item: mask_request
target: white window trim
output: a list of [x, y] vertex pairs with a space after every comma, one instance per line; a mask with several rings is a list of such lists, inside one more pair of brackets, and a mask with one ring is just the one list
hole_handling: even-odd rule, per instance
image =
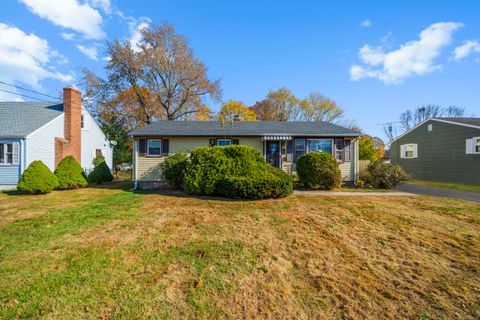
[[[19, 160], [20, 154], [20, 146], [18, 142], [3, 141], [5, 142], [0, 142], [0, 144], [4, 145], [3, 154], [3, 162], [0, 162], [0, 166], [18, 166], [20, 161]], [[7, 163], [7, 147], [8, 143], [12, 145], [12, 153], [11, 151], [12, 157], [12, 163]]]
[[[162, 140], [160, 139], [147, 139], [146, 154], [147, 156], [154, 157], [160, 157], [162, 154]], [[156, 155], [157, 154], [150, 154], [150, 142], [152, 141], [158, 141], [160, 144], [160, 154]]]
[[222, 141], [227, 141], [230, 143], [227, 145], [232, 145], [232, 139], [217, 139], [216, 142], [216, 146], [220, 146], [219, 142]]
[[[400, 145], [400, 158], [405, 159], [413, 159], [418, 158], [418, 145], [413, 143], [410, 143], [406, 144]], [[412, 146], [412, 156], [407, 156], [406, 154], [406, 150], [407, 146]]]
[[472, 148], [472, 153], [475, 154], [480, 154], [480, 150], [478, 153], [476, 150], [476, 145], [477, 141], [480, 141], [480, 137], [473, 137], [472, 140], [473, 143]]
[[328, 139], [319, 138], [315, 139], [307, 139], [306, 144], [306, 153], [314, 152], [308, 149], [308, 141], [326, 140], [330, 140], [332, 143], [332, 150], [331, 154], [334, 158], [335, 157], [334, 150], [335, 148], [334, 143], [334, 139]]
[[81, 128], [82, 130], [86, 130], [86, 117], [82, 112], [81, 117]]

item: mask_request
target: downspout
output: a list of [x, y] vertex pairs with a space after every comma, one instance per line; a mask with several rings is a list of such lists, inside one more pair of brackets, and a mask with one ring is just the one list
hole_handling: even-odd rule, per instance
[[136, 175], [137, 169], [137, 148], [138, 144], [136, 139], [134, 137], [133, 142], [133, 151], [132, 155], [133, 159], [133, 165], [132, 176], [134, 183], [134, 185], [131, 191], [137, 191], [138, 187], [137, 174]]
[[357, 187], [357, 176], [358, 158], [358, 153], [357, 140], [358, 142], [359, 138], [357, 138], [352, 141], [353, 143], [354, 150], [353, 173], [353, 182], [355, 187]]

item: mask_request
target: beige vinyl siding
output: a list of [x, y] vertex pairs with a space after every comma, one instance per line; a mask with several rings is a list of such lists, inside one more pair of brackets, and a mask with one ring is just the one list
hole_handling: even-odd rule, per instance
[[343, 182], [344, 181], [351, 181], [352, 179], [352, 162], [343, 162], [345, 163], [340, 163], [339, 166], [341, 173]]
[[150, 157], [138, 156], [137, 169], [137, 173], [140, 181], [158, 181], [162, 180], [160, 171], [159, 166], [165, 159], [165, 157]]
[[[149, 157], [137, 155], [136, 172], [139, 181], [157, 181], [161, 180], [161, 173], [158, 165], [164, 161], [165, 157]], [[169, 137], [169, 154], [188, 152], [195, 148], [209, 146], [209, 137]], [[239, 138], [239, 144], [253, 147], [258, 151], [263, 154], [263, 143], [260, 138], [242, 137], [244, 138]], [[235, 140], [235, 137], [231, 138]]]
[[262, 138], [257, 137], [259, 138], [254, 137], [250, 138], [246, 137], [248, 138], [239, 138], [239, 143], [240, 145], [244, 145], [252, 147], [258, 151], [263, 155], [263, 143], [261, 139]]
[[209, 137], [173, 137], [169, 139], [169, 153], [181, 153], [188, 152], [196, 148], [201, 147], [209, 146]]

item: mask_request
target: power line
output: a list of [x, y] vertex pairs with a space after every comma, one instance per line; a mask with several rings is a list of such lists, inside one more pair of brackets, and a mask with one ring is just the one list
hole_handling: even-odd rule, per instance
[[20, 86], [15, 85], [7, 83], [3, 81], [0, 81], [0, 83], [8, 86], [16, 88], [22, 90], [26, 91], [40, 95], [55, 99], [56, 100], [60, 99], [58, 98], [60, 97], [54, 97], [50, 95], [42, 93], [32, 90], [24, 88]]
[[0, 90], [2, 92], [3, 92], [15, 95], [22, 96], [28, 98], [34, 99], [46, 102], [53, 102], [51, 101], [46, 100], [36, 97], [34, 97], [18, 93], [14, 92], [1, 89]]

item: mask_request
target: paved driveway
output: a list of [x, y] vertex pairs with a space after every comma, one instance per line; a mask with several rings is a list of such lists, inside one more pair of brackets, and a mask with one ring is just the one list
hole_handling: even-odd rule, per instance
[[466, 200], [477, 202], [480, 202], [480, 193], [455, 190], [450, 189], [427, 187], [429, 186], [423, 186], [407, 183], [397, 187], [397, 191], [398, 190], [419, 195], [424, 195], [438, 197]]

